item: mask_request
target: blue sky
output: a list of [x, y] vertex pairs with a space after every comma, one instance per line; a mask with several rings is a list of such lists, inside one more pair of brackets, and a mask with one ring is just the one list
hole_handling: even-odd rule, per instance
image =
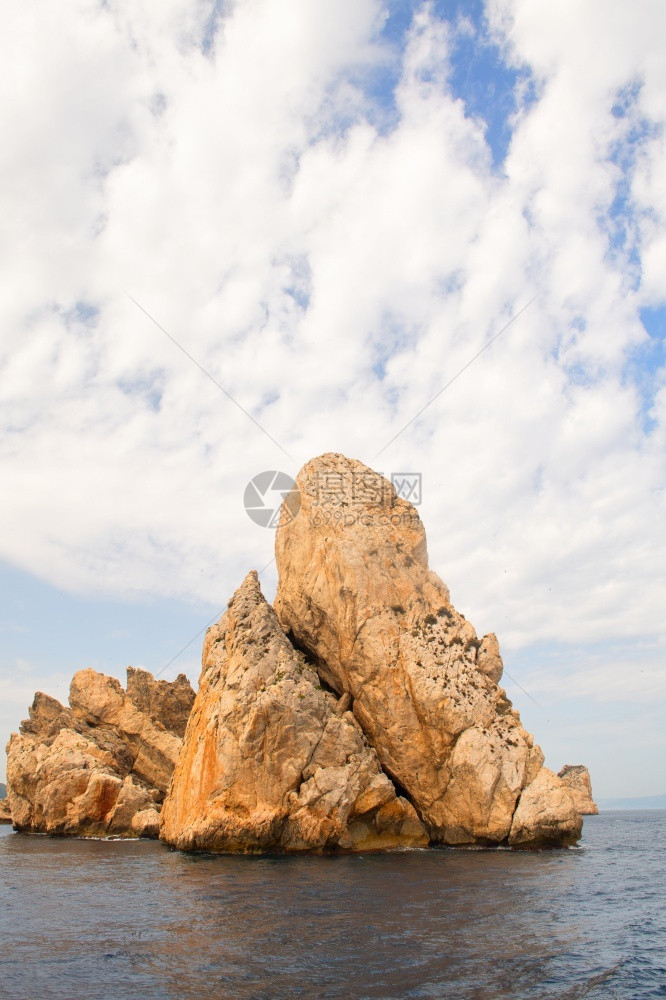
[[[535, 7], [524, 0], [453, 3], [299, 0], [243, 0], [226, 6], [203, 0], [69, 2], [58, 12], [39, 0], [37, 16], [13, 0], [4, 7], [3, 60], [8, 86], [0, 107], [6, 143], [1, 191], [6, 272], [0, 299], [0, 447], [4, 481], [0, 557], [4, 600], [0, 624], [0, 743], [16, 728], [37, 688], [64, 699], [72, 672], [89, 664], [121, 678], [130, 663], [173, 678], [181, 669], [196, 683], [202, 628], [221, 610], [250, 567], [260, 569], [268, 598], [275, 592], [271, 532], [252, 523], [241, 505], [246, 482], [264, 468], [295, 472], [311, 456], [334, 449], [390, 471], [421, 471], [430, 561], [478, 632], [496, 631], [504, 654], [506, 688], [556, 770], [564, 763], [588, 762], [599, 796], [659, 794], [666, 789], [663, 717], [666, 704], [664, 469], [666, 334], [665, 8], [656, 0], [645, 0], [640, 17], [619, 0]], [[506, 330], [441, 395], [436, 395], [504, 326]]]

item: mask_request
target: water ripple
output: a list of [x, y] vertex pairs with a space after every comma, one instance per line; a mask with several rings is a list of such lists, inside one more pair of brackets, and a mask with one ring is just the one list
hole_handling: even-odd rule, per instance
[[0, 935], [0, 997], [15, 1000], [48, 996], [51, 1000], [279, 1000], [283, 998], [344, 998], [348, 1000], [394, 1000], [412, 998], [490, 1000], [606, 1000], [666, 997], [664, 871], [662, 860], [666, 812], [608, 813], [586, 819], [582, 850], [524, 853], [505, 851], [417, 851], [365, 856], [247, 857], [184, 855], [152, 842], [58, 840], [18, 835], [0, 827]]

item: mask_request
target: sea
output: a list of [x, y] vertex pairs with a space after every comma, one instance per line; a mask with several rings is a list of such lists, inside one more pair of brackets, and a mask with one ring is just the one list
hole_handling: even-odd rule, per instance
[[0, 827], [0, 997], [12, 1000], [217, 1000], [221, 998], [344, 998], [348, 1000], [415, 998], [473, 998], [477, 1000], [604, 1000], [666, 997], [666, 810], [604, 813], [585, 819], [581, 847], [558, 851], [429, 849], [379, 854], [315, 856], [220, 856], [184, 854], [155, 842], [58, 839], [12, 833], [11, 827]]

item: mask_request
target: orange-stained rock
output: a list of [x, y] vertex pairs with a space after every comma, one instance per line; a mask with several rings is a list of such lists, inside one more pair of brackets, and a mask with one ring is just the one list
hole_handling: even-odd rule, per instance
[[0, 799], [0, 823], [7, 824], [12, 822], [11, 813], [8, 798]]
[[85, 836], [157, 836], [158, 814], [181, 744], [184, 711], [195, 695], [183, 674], [173, 684], [156, 680], [147, 672], [128, 668], [128, 692], [114, 679], [90, 669], [79, 671], [71, 681], [69, 709], [47, 695], [37, 693], [30, 709], [30, 716], [11, 737], [7, 749], [8, 796], [14, 827], [19, 830]]
[[597, 806], [592, 797], [591, 781], [588, 769], [583, 765], [566, 765], [558, 772], [558, 776], [566, 786], [573, 800], [575, 807], [581, 815], [597, 815], [599, 811]]
[[[428, 567], [425, 531], [415, 507], [397, 496], [391, 484], [362, 463], [329, 453], [307, 463], [296, 478], [301, 497], [289, 496], [276, 535], [276, 556], [279, 580], [275, 609], [285, 631], [315, 662], [319, 675], [340, 695], [352, 698], [354, 715], [374, 749], [385, 772], [405, 789], [434, 841], [452, 844], [504, 842], [508, 839], [519, 798], [540, 772], [544, 758], [498, 683], [503, 668], [495, 635], [478, 638], [472, 625], [452, 606], [446, 585]], [[548, 819], [543, 833], [553, 840], [558, 808], [562, 814], [563, 841], [570, 839], [570, 798], [557, 778], [554, 783], [539, 783]]]
[[[132, 753], [132, 772], [147, 784], [165, 794], [181, 746], [182, 732], [179, 711], [176, 732], [170, 731], [163, 720], [173, 725], [174, 721], [167, 708], [166, 715], [161, 714], [164, 699], [151, 701], [137, 695], [137, 675], [143, 680], [142, 688], [148, 688], [148, 679], [154, 684], [158, 684], [148, 672], [128, 668], [128, 689], [126, 693], [118, 681], [88, 668], [75, 673], [71, 683], [69, 700], [72, 712], [79, 720], [97, 727], [102, 725], [120, 734]], [[190, 706], [195, 697], [187, 679], [182, 675], [174, 684], [175, 688], [173, 701], [180, 707], [180, 700], [185, 684], [190, 693]]]
[[427, 844], [427, 836], [411, 805], [397, 795], [352, 714], [322, 687], [316, 672], [285, 636], [274, 613], [261, 594], [257, 574], [252, 571], [230, 601], [225, 615], [206, 635], [200, 686], [184, 738], [183, 747], [161, 815], [160, 838], [178, 848], [218, 851], [301, 850], [343, 848], [360, 850]]

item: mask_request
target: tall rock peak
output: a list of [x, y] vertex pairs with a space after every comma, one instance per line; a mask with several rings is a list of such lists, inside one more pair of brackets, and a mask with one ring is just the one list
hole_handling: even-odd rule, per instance
[[392, 484], [362, 463], [331, 452], [307, 463], [297, 477], [300, 507], [289, 497], [295, 516], [282, 516], [276, 535], [276, 557], [279, 579], [275, 608], [283, 628], [312, 659], [323, 679], [340, 695], [347, 693], [353, 701], [353, 712], [386, 773], [405, 790], [434, 842], [453, 844], [506, 842], [529, 846], [577, 841], [582, 821], [560, 778], [543, 768], [543, 755], [498, 684], [503, 667], [495, 635], [477, 636], [473, 626], [452, 606], [447, 586], [428, 567], [425, 531], [415, 506], [397, 496]]

